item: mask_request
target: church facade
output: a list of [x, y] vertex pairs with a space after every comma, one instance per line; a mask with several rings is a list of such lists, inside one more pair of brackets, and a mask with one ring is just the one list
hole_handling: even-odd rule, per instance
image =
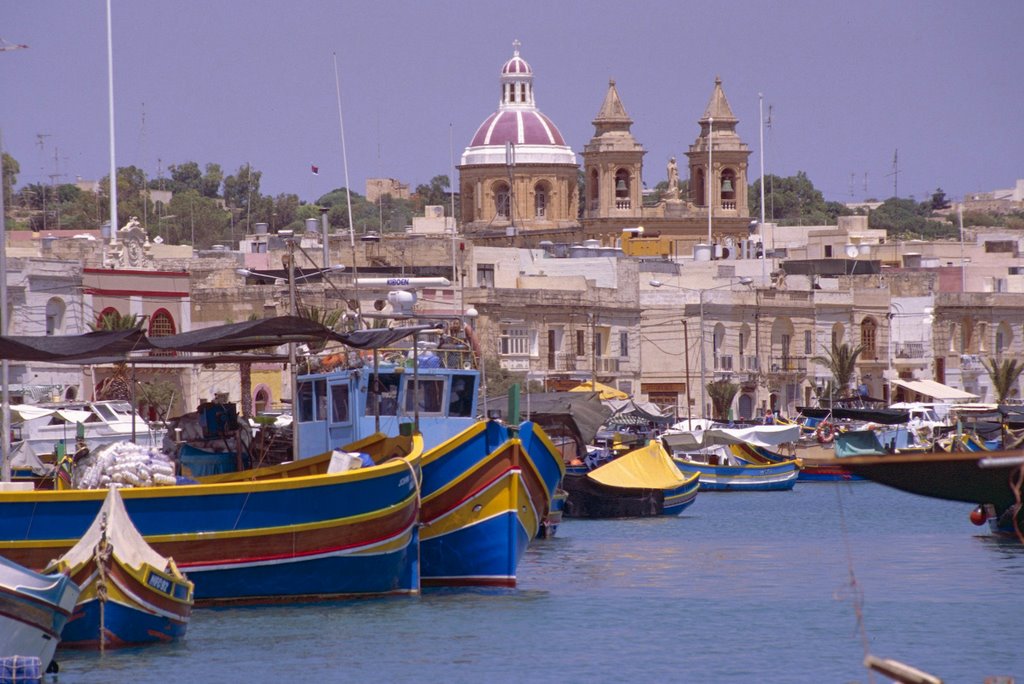
[[536, 107], [533, 69], [520, 55], [517, 40], [513, 55], [500, 69], [501, 97], [497, 111], [485, 119], [464, 151], [458, 166], [461, 197], [461, 225], [466, 234], [477, 239], [512, 238], [517, 244], [531, 244], [541, 237], [576, 242], [590, 237], [612, 245], [625, 229], [643, 226], [647, 235], [657, 235], [672, 242], [674, 254], [690, 253], [695, 245], [707, 242], [710, 230], [712, 242], [732, 250], [749, 236], [748, 183], [747, 175], [750, 150], [737, 133], [738, 120], [732, 111], [718, 77], [710, 99], [698, 124], [701, 131], [685, 153], [689, 178], [684, 191], [679, 182], [679, 165], [673, 156], [666, 167], [667, 190], [656, 202], [645, 198], [643, 161], [646, 151], [631, 133], [632, 121], [620, 97], [614, 80], [610, 81], [601, 106], [593, 121], [594, 135], [583, 147], [581, 172], [576, 156], [553, 122]]

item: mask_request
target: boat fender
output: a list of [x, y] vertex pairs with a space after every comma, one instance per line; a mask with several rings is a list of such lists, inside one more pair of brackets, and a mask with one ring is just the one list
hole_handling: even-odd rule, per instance
[[971, 521], [974, 525], [979, 526], [984, 525], [988, 518], [983, 505], [979, 505], [971, 511], [969, 515]]

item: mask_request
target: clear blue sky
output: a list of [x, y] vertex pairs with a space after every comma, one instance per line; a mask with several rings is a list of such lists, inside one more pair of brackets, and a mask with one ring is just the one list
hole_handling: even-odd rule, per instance
[[[332, 53], [337, 53], [349, 173], [353, 191], [364, 192], [366, 177], [395, 177], [414, 186], [448, 173], [478, 126], [498, 105], [498, 70], [520, 39], [522, 56], [534, 67], [536, 100], [578, 154], [589, 138], [610, 77], [614, 79], [645, 150], [645, 182], [652, 187], [664, 178], [667, 158], [686, 154], [718, 74], [739, 122], [738, 131], [752, 149], [750, 179], [759, 177], [758, 92], [772, 109], [772, 126], [765, 133], [765, 171], [785, 177], [804, 170], [829, 201], [892, 197], [894, 152], [899, 154], [898, 193], [922, 201], [939, 185], [954, 199], [970, 192], [1011, 187], [1024, 173], [1023, 1], [972, 2], [888, 0], [701, 3], [605, 1], [435, 1], [113, 0], [116, 155], [118, 166], [137, 165], [153, 177], [176, 162], [220, 163], [228, 175], [247, 161], [263, 173], [263, 193], [294, 192], [307, 201], [345, 183]], [[105, 1], [2, 0], [1, 38], [30, 48], [0, 53], [0, 125], [4, 147], [22, 165], [18, 183], [98, 179], [109, 172]]]

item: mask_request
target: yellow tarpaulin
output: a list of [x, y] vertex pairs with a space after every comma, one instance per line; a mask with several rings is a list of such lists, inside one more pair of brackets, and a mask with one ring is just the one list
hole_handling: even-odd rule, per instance
[[573, 392], [587, 392], [598, 391], [600, 400], [619, 399], [628, 399], [629, 395], [613, 387], [600, 383], [594, 383], [587, 381], [569, 390]]
[[674, 464], [671, 458], [658, 441], [651, 441], [645, 446], [632, 451], [590, 472], [587, 476], [606, 486], [652, 489], [669, 489], [677, 487], [687, 481]]

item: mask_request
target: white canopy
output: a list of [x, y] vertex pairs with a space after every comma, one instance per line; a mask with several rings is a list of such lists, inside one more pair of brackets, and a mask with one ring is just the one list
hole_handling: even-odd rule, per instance
[[662, 435], [668, 445], [677, 450], [690, 451], [717, 445], [746, 444], [766, 448], [776, 447], [781, 444], [798, 441], [800, 434], [800, 425], [769, 425], [738, 428], [712, 428], [705, 430], [683, 431], [668, 430]]
[[977, 399], [978, 395], [973, 394], [953, 388], [938, 382], [931, 380], [915, 380], [893, 379], [892, 384], [931, 398], [948, 401], [953, 401]]

